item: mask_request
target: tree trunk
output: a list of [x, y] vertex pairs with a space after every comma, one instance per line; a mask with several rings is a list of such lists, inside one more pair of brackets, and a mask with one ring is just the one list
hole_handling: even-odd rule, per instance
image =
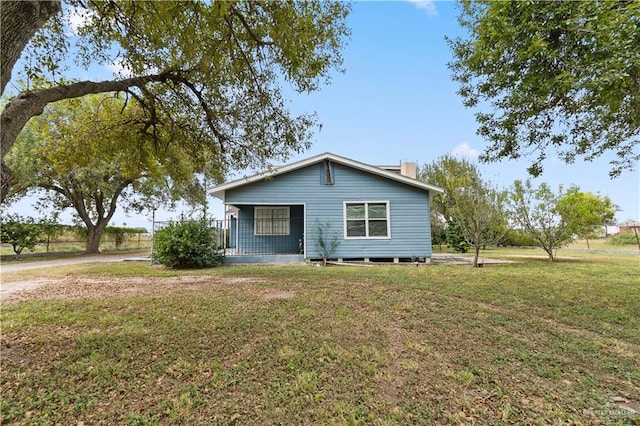
[[52, 16], [61, 11], [61, 2], [57, 0], [53, 1], [49, 0], [39, 1], [29, 0], [31, 1], [2, 1], [0, 8], [0, 49], [2, 53], [0, 61], [0, 71], [1, 91], [3, 95], [6, 86], [11, 79], [12, 69], [21, 56], [23, 51], [27, 44], [35, 34]]
[[15, 182], [15, 179], [11, 170], [5, 163], [4, 160], [0, 160], [0, 202], [1, 204], [9, 194], [10, 189]]
[[585, 237], [586, 242], [587, 246], [587, 249], [590, 250], [590, 246], [588, 237]]
[[554, 262], [554, 260], [553, 249], [547, 249], [545, 248], [546, 253], [548, 254], [548, 258], [549, 262]]
[[478, 263], [480, 248], [481, 248], [480, 245], [476, 244], [474, 246], [474, 252], [473, 265], [474, 267], [478, 267], [479, 266]]
[[85, 253], [89, 254], [96, 254], [100, 253], [99, 245], [103, 234], [105, 230], [107, 223], [106, 221], [99, 221], [98, 225], [92, 226], [87, 226], [87, 240]]

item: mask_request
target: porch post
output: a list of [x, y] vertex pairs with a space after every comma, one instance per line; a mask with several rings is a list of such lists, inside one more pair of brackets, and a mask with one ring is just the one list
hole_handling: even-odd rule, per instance
[[308, 239], [307, 226], [307, 214], [306, 203], [304, 203], [303, 206], [303, 255], [305, 259], [308, 258], [308, 252], [307, 243]]

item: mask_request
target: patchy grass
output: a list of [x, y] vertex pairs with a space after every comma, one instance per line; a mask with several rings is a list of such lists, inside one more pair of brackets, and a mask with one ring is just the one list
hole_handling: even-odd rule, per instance
[[[640, 418], [618, 404], [640, 408], [640, 270], [637, 256], [588, 257], [549, 264], [543, 260], [522, 258], [522, 263], [486, 266], [480, 269], [457, 265], [350, 267], [229, 267], [200, 271], [172, 271], [135, 263], [80, 265], [59, 270], [30, 272], [60, 278], [62, 284], [40, 288], [26, 301], [2, 304], [2, 423], [27, 424], [194, 424], [198, 423], [283, 424], [639, 424]], [[93, 291], [100, 282], [112, 296]]]

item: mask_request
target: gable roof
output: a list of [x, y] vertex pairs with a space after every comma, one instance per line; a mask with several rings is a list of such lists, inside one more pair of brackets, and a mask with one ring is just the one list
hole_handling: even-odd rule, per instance
[[325, 160], [329, 160], [335, 163], [340, 164], [386, 178], [424, 190], [440, 193], [445, 192], [442, 188], [405, 176], [399, 174], [379, 167], [373, 166], [343, 157], [327, 152], [286, 165], [275, 167], [269, 171], [242, 178], [209, 188], [207, 192], [224, 201], [225, 197], [225, 191], [253, 183], [261, 181], [315, 164]]

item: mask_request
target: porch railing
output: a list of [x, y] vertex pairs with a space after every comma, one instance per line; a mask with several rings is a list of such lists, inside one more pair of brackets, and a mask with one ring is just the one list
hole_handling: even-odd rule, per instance
[[303, 218], [292, 217], [290, 218], [256, 219], [239, 219], [233, 218], [214, 221], [219, 247], [225, 249], [226, 256], [241, 255], [276, 254], [304, 254], [304, 222]]

